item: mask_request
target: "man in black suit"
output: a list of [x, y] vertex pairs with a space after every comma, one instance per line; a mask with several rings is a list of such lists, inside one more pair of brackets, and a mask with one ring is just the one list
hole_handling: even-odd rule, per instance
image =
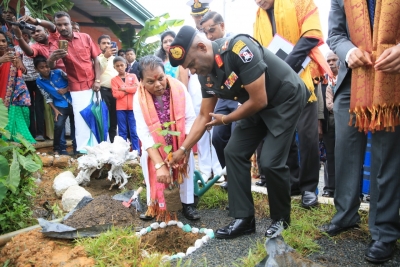
[[135, 52], [133, 48], [127, 48], [125, 52], [125, 57], [127, 61], [127, 65], [126, 72], [135, 74], [139, 80], [139, 73], [138, 68], [139, 64], [136, 60], [136, 56]]
[[[367, 138], [363, 131], [373, 130], [371, 152], [371, 175], [369, 225], [372, 240], [365, 253], [365, 259], [374, 263], [382, 263], [390, 259], [395, 249], [396, 240], [400, 238], [400, 219], [399, 215], [400, 201], [399, 189], [400, 185], [400, 138], [399, 115], [400, 89], [398, 85], [400, 81], [400, 5], [398, 1], [365, 0], [331, 0], [331, 9], [329, 19], [329, 35], [327, 43], [340, 59], [341, 63], [339, 70], [334, 99], [335, 128], [336, 132], [335, 163], [336, 178], [334, 199], [337, 211], [330, 223], [322, 226], [321, 230], [332, 236], [354, 227], [361, 221], [358, 212], [360, 204], [360, 172], [363, 162]], [[350, 119], [353, 126], [348, 125]], [[385, 19], [390, 18], [390, 23]]]

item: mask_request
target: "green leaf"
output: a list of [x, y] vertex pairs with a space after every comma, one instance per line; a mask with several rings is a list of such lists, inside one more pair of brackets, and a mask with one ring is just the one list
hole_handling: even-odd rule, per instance
[[9, 131], [2, 128], [0, 128], [0, 134], [6, 138], [7, 140], [11, 139], [11, 133]]
[[28, 151], [34, 152], [36, 151], [32, 144], [28, 141], [19, 133], [17, 133], [16, 137], [22, 144], [23, 145], [27, 148]]
[[161, 125], [165, 128], [171, 127], [169, 126], [176, 123], [174, 122], [176, 121], [169, 121], [171, 122], [166, 122]]
[[18, 154], [16, 149], [14, 149], [13, 152], [13, 159], [10, 167], [10, 171], [6, 181], [6, 185], [14, 194], [16, 190], [17, 189], [20, 182], [20, 166], [18, 160]]
[[167, 145], [169, 146], [166, 146], [163, 148], [166, 153], [169, 154], [170, 153], [172, 149], [172, 145]]
[[0, 147], [0, 153], [7, 152], [5, 151], [11, 150], [15, 147], [13, 146], [8, 146], [4, 147]]
[[43, 163], [39, 156], [36, 154], [30, 154], [32, 155], [32, 159], [36, 164], [40, 165], [40, 169], [41, 168], [43, 167]]
[[156, 149], [159, 149], [157, 148], [161, 147], [162, 144], [161, 143], [157, 143], [152, 146], [152, 147]]
[[3, 129], [7, 126], [8, 122], [8, 110], [5, 106], [3, 102], [3, 99], [0, 98], [0, 128], [4, 128]]
[[3, 177], [8, 175], [10, 170], [9, 164], [7, 159], [4, 156], [0, 155], [0, 177]]
[[0, 204], [1, 204], [6, 195], [6, 194], [8, 190], [8, 189], [0, 180]]
[[180, 136], [181, 133], [178, 131], [168, 131], [168, 134], [175, 136]]
[[31, 172], [31, 173], [35, 172], [41, 168], [41, 166], [33, 161], [32, 159], [27, 158], [20, 154], [16, 154], [18, 155], [18, 160], [22, 167], [29, 172]]
[[161, 130], [159, 134], [163, 136], [166, 136], [168, 134], [168, 130], [162, 130], [162, 132]]

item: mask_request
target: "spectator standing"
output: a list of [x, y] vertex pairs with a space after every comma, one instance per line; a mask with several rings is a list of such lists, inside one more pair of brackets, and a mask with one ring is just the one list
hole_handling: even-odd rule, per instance
[[71, 95], [68, 89], [68, 82], [66, 73], [59, 69], [51, 70], [47, 63], [47, 59], [43, 56], [37, 56], [34, 60], [34, 65], [36, 69], [40, 74], [36, 81], [38, 87], [42, 92], [46, 99], [46, 103], [50, 105], [53, 111], [54, 119], [54, 130], [53, 149], [55, 155], [66, 154], [61, 147], [61, 139], [64, 134], [65, 121], [69, 116], [71, 128], [71, 138], [73, 141], [73, 150], [75, 155], [77, 153], [76, 148], [74, 116], [72, 105], [72, 100]]
[[[14, 53], [10, 51], [7, 51], [8, 45], [5, 33], [0, 30], [0, 96], [3, 100], [4, 104], [8, 109], [8, 123], [5, 129], [9, 131], [14, 136], [19, 133], [29, 142], [36, 143], [29, 130], [29, 113], [30, 99], [29, 92], [23, 80], [21, 71], [25, 71], [21, 59]], [[14, 139], [15, 142], [20, 140]]]
[[[204, 180], [206, 181], [210, 179], [213, 175], [219, 175], [222, 170], [216, 151], [212, 143], [212, 135], [211, 131], [207, 130], [203, 135], [197, 142], [199, 168]], [[189, 69], [189, 79], [187, 88], [189, 93], [191, 97], [196, 116], [200, 115], [200, 109], [202, 100], [201, 87], [197, 73], [192, 74]], [[191, 0], [186, 3], [191, 7], [191, 15], [196, 25], [197, 32], [205, 37], [205, 34], [200, 31], [202, 28], [200, 23], [203, 17], [206, 13], [210, 11], [209, 6], [210, 0], [195, 1]], [[222, 183], [223, 187], [221, 188], [227, 189], [227, 183]], [[223, 179], [221, 176], [221, 182]], [[180, 68], [183, 66], [179, 66]]]
[[115, 69], [119, 74], [111, 80], [112, 92], [113, 95], [116, 100], [116, 111], [118, 126], [118, 134], [126, 140], [129, 132], [129, 137], [131, 144], [132, 149], [140, 152], [139, 141], [136, 129], [136, 123], [135, 116], [133, 112], [133, 98], [137, 90], [139, 85], [139, 81], [135, 74], [131, 74], [126, 72], [126, 60], [123, 58], [118, 56], [113, 59], [113, 64]]
[[68, 50], [59, 49], [57, 42], [50, 44], [50, 56], [48, 60], [50, 68], [54, 68], [57, 61], [63, 61], [66, 68], [66, 72], [68, 76], [69, 89], [71, 93], [75, 124], [75, 135], [77, 146], [77, 151], [85, 153], [84, 147], [88, 145], [95, 145], [97, 143], [94, 139], [92, 144], [88, 143], [90, 139], [91, 133], [89, 128], [79, 112], [88, 106], [94, 91], [99, 91], [100, 87], [100, 68], [95, 69], [92, 61], [96, 61], [98, 56], [101, 52], [97, 45], [93, 42], [89, 35], [82, 33], [73, 32], [72, 29], [70, 17], [67, 12], [55, 12], [54, 19], [57, 30], [60, 35], [59, 39], [68, 41]]
[[[301, 72], [300, 76], [311, 93], [308, 104], [303, 110], [296, 127], [299, 141], [299, 147], [297, 147], [295, 135], [293, 135], [292, 142], [287, 163], [291, 173], [291, 195], [301, 194], [302, 198], [301, 205], [305, 208], [309, 208], [318, 204], [318, 198], [315, 192], [319, 181], [319, 123], [318, 116], [317, 93], [313, 80], [313, 78], [322, 76], [326, 73], [319, 70], [323, 67], [330, 75], [330, 70], [317, 46], [323, 44], [323, 39], [318, 10], [313, 0], [255, 0], [259, 8], [256, 15], [256, 20], [254, 26], [254, 38], [258, 40], [263, 46], [267, 47], [272, 40], [275, 34], [279, 34], [294, 45], [292, 52], [285, 58], [285, 62], [298, 74], [302, 68], [302, 64], [309, 54], [313, 61]], [[300, 167], [299, 164], [299, 153], [300, 155]]]
[[323, 127], [323, 139], [325, 146], [327, 157], [327, 161], [325, 165], [324, 178], [324, 184], [323, 192], [322, 196], [327, 197], [333, 198], [335, 190], [335, 152], [334, 154], [335, 146], [335, 125], [333, 109], [334, 104], [333, 101], [339, 67], [339, 59], [336, 54], [331, 51], [327, 55], [327, 62], [329, 65], [334, 76], [332, 77], [327, 77], [328, 83], [322, 86], [322, 92], [324, 96], [324, 100], [325, 104], [324, 109], [325, 119]]
[[[43, 96], [39, 90], [36, 84], [36, 80], [39, 75], [35, 68], [33, 63], [33, 59], [27, 56], [24, 52], [19, 45], [15, 47], [16, 51], [22, 56], [22, 61], [24, 65], [26, 70], [23, 76], [26, 85], [27, 85], [31, 99], [30, 114], [30, 131], [33, 137], [34, 136], [36, 141], [44, 141], [44, 103]], [[22, 34], [22, 38], [26, 44], [33, 45], [30, 41], [31, 37], [31, 31], [24, 29], [21, 34], [19, 27], [18, 29], [14, 29], [15, 33], [15, 40]]]
[[6, 34], [6, 38], [8, 46], [10, 47], [14, 47], [15, 43], [14, 42], [14, 33], [12, 27], [7, 21], [12, 21], [12, 18], [17, 16], [17, 13], [15, 9], [10, 6], [9, 5], [7, 9], [3, 9], [2, 14], [3, 23], [5, 23], [1, 26], [1, 30]]
[[127, 61], [127, 65], [126, 72], [128, 73], [132, 73], [136, 75], [136, 77], [139, 77], [139, 72], [138, 70], [139, 64], [136, 60], [136, 54], [133, 48], [129, 48], [125, 50], [125, 58]]
[[72, 27], [72, 31], [75, 32], [80, 32], [80, 27], [78, 23], [76, 22], [71, 22]]
[[103, 35], [98, 38], [98, 42], [100, 49], [103, 52], [97, 57], [100, 65], [100, 90], [101, 96], [108, 108], [109, 114], [109, 120], [110, 124], [109, 129], [109, 138], [112, 144], [114, 141], [114, 139], [117, 133], [117, 123], [116, 104], [116, 100], [113, 95], [111, 87], [111, 79], [115, 77], [118, 73], [113, 65], [114, 56], [117, 52], [116, 48], [111, 48], [111, 37], [107, 35]]
[[[337, 55], [342, 63], [339, 72], [334, 95], [334, 110], [336, 137], [335, 163], [336, 169], [335, 207], [337, 211], [329, 224], [323, 226], [321, 230], [333, 236], [356, 226], [360, 221], [358, 210], [360, 206], [360, 172], [363, 162], [367, 140], [366, 131], [372, 131], [371, 144], [370, 205], [368, 224], [372, 239], [365, 252], [365, 259], [374, 263], [383, 263], [391, 258], [396, 247], [396, 242], [400, 237], [400, 220], [399, 216], [400, 200], [399, 192], [400, 184], [399, 174], [400, 170], [400, 129], [399, 125], [400, 81], [400, 5], [398, 1], [380, 1], [332, 0], [329, 18], [329, 30], [328, 45]], [[356, 127], [349, 127], [349, 118], [351, 125]], [[386, 19], [390, 17], [390, 24]]]
[[126, 51], [124, 49], [120, 49], [119, 51], [118, 49], [117, 55], [125, 59], [126, 59], [126, 54], [125, 56]]

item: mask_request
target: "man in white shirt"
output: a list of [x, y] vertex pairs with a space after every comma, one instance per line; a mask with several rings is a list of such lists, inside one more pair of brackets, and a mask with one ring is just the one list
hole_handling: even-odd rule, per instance
[[100, 89], [101, 97], [105, 102], [108, 108], [109, 112], [109, 119], [110, 123], [109, 132], [109, 139], [112, 143], [116, 135], [117, 126], [116, 105], [116, 99], [113, 97], [111, 87], [111, 79], [118, 75], [118, 72], [114, 68], [113, 64], [113, 60], [117, 51], [117, 48], [111, 48], [111, 37], [107, 35], [103, 35], [98, 38], [98, 43], [102, 52], [98, 57], [99, 62], [101, 71], [100, 80]]
[[[211, 178], [212, 178], [212, 174], [217, 175], [221, 174], [222, 168], [218, 158], [216, 151], [212, 143], [212, 134], [213, 129], [206, 132], [201, 139], [197, 142], [198, 156], [199, 168], [204, 180], [206, 181]], [[199, 114], [201, 102], [202, 101], [201, 86], [197, 74], [192, 75], [189, 71], [188, 91], [192, 99], [193, 106], [195, 110], [196, 116]], [[191, 6], [191, 14], [196, 24], [196, 28], [199, 30], [201, 29], [200, 22], [203, 17], [209, 10], [209, 6], [210, 0], [194, 1], [192, 0], [187, 2], [187, 5]], [[224, 180], [221, 178], [221, 182]]]

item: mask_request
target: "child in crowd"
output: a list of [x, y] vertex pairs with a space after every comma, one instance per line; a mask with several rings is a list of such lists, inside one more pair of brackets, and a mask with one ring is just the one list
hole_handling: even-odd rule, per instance
[[66, 154], [66, 151], [62, 153], [60, 145], [61, 137], [63, 133], [65, 122], [68, 117], [70, 118], [71, 134], [71, 138], [73, 142], [74, 155], [76, 153], [74, 116], [72, 106], [72, 99], [68, 87], [68, 82], [66, 73], [59, 69], [51, 70], [47, 63], [46, 57], [42, 56], [38, 56], [34, 58], [34, 66], [39, 75], [36, 81], [38, 87], [42, 93], [46, 101], [52, 108], [54, 117], [54, 138], [53, 149], [55, 155]]
[[126, 140], [128, 133], [128, 126], [129, 129], [131, 145], [133, 150], [137, 150], [139, 153], [139, 139], [136, 130], [136, 123], [133, 111], [133, 97], [137, 90], [139, 85], [139, 81], [135, 74], [131, 74], [126, 72], [126, 60], [120, 56], [116, 56], [113, 61], [114, 67], [118, 71], [118, 76], [114, 77], [111, 81], [112, 91], [113, 96], [117, 99], [116, 106], [117, 113], [118, 131], [118, 135], [122, 137]]

